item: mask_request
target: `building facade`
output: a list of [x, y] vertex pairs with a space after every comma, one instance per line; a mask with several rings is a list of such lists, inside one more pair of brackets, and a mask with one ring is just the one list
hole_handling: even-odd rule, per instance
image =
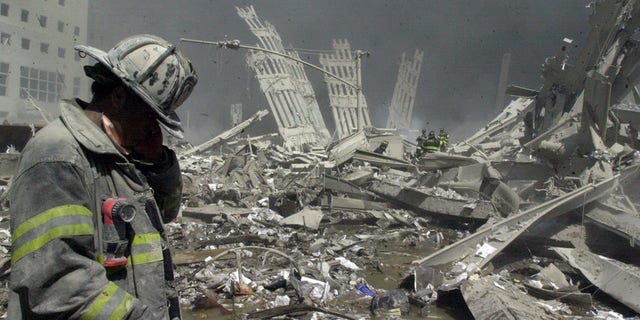
[[0, 0], [0, 123], [28, 123], [43, 124], [58, 115], [58, 101], [63, 98], [80, 97], [86, 98], [88, 94], [88, 83], [82, 69], [83, 63], [73, 47], [76, 43], [84, 45], [87, 41], [88, 15], [88, 0]]

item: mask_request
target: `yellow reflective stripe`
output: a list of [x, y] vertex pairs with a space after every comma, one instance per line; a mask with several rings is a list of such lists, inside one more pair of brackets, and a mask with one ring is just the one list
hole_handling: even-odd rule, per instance
[[15, 230], [12, 235], [12, 239], [14, 240], [18, 238], [30, 230], [44, 224], [53, 219], [59, 217], [65, 216], [82, 215], [92, 217], [92, 213], [86, 207], [79, 205], [64, 205], [49, 209], [35, 216], [19, 225]]
[[156, 252], [152, 252], [135, 254], [131, 256], [132, 264], [134, 265], [138, 265], [156, 262], [161, 261], [164, 259], [162, 251], [154, 251]]
[[72, 225], [65, 225], [52, 228], [42, 235], [34, 239], [15, 249], [12, 258], [12, 264], [14, 264], [26, 255], [31, 253], [39, 249], [53, 239], [64, 236], [70, 236], [93, 235], [93, 226], [85, 224], [76, 224]]
[[136, 234], [133, 239], [132, 241], [132, 245], [138, 245], [151, 243], [156, 242], [160, 242], [161, 238], [159, 233], [147, 233], [145, 234]]
[[109, 320], [119, 320], [124, 319], [125, 316], [127, 312], [131, 309], [133, 298], [133, 296], [128, 293], [125, 293], [125, 295], [114, 311], [109, 318]]
[[[94, 300], [85, 313], [81, 316], [80, 320], [91, 320], [96, 319], [100, 313], [111, 300], [119, 288], [118, 286], [111, 282], [110, 282], [100, 295]], [[126, 314], [131, 307], [133, 298], [130, 294], [125, 292], [124, 296], [115, 309], [111, 314], [108, 319], [123, 319]]]
[[161, 238], [159, 233], [148, 233], [144, 234], [139, 234], [135, 235], [132, 242], [132, 246], [136, 246], [148, 244], [157, 244], [158, 248], [154, 251], [150, 252], [140, 253], [133, 254], [131, 257], [131, 262], [133, 265], [137, 265], [155, 262], [161, 261], [164, 259], [163, 254], [161, 250], [159, 250], [160, 246]]

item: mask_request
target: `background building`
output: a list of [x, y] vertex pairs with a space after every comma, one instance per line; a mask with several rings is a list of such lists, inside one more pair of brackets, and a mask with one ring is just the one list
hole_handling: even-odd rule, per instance
[[10, 0], [0, 0], [0, 122], [9, 123], [27, 123], [42, 124], [46, 122], [45, 118], [51, 121], [58, 113], [58, 99], [78, 96], [86, 98], [88, 94], [88, 83], [82, 69], [83, 62], [72, 47], [77, 43], [87, 44], [88, 14], [88, 0], [34, 0], [30, 1]]

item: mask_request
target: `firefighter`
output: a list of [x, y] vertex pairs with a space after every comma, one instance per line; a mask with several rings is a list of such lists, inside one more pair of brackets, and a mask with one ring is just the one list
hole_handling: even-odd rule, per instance
[[418, 146], [421, 146], [423, 143], [427, 138], [427, 130], [422, 128], [421, 135], [416, 138], [416, 142]]
[[427, 137], [422, 146], [423, 152], [432, 153], [438, 151], [440, 148], [440, 142], [436, 136], [435, 135], [434, 131], [430, 131]]
[[138, 35], [124, 39], [108, 52], [82, 45], [74, 47], [82, 56], [89, 55], [98, 62], [84, 67], [85, 74], [93, 80], [91, 101], [64, 100], [60, 103], [61, 115], [37, 133], [24, 148], [9, 194], [13, 245], [8, 319], [180, 319], [179, 301], [175, 290], [171, 258], [163, 224], [171, 221], [177, 216], [181, 200], [182, 187], [180, 170], [175, 152], [163, 145], [162, 127], [171, 135], [182, 138], [182, 128], [175, 111], [190, 94], [197, 82], [197, 75], [190, 62], [171, 43], [153, 35]]
[[427, 133], [426, 129], [422, 129], [421, 135], [416, 138], [416, 149], [415, 158], [419, 158], [424, 153], [423, 146], [423, 145], [427, 138]]
[[444, 128], [441, 128], [439, 134], [438, 139], [440, 143], [440, 151], [442, 152], [447, 152], [449, 134], [448, 134]]
[[389, 143], [388, 141], [384, 141], [372, 152], [379, 154], [383, 154], [385, 153]]

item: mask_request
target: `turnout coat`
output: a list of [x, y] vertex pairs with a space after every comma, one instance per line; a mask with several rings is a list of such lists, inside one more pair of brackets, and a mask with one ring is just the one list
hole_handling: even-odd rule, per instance
[[[159, 164], [144, 163], [129, 159], [119, 152], [102, 129], [85, 116], [82, 107], [87, 104], [79, 100], [61, 102], [61, 116], [38, 132], [24, 148], [9, 193], [12, 239], [12, 268], [10, 280], [9, 319], [179, 319], [179, 307], [172, 281], [173, 275], [167, 242], [162, 224], [175, 218], [179, 208], [182, 188], [180, 172], [175, 153], [164, 146], [164, 161]], [[101, 208], [105, 199], [123, 198], [136, 209], [135, 217], [129, 223], [114, 218], [118, 241], [117, 249], [104, 243], [104, 226]], [[106, 256], [114, 253], [128, 260], [117, 267], [105, 267]]]

